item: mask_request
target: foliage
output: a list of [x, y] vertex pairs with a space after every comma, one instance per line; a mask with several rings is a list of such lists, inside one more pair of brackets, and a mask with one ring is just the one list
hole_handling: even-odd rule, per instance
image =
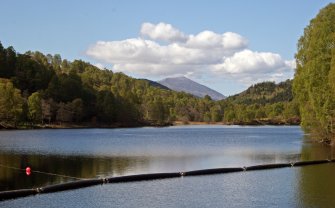
[[41, 96], [39, 92], [34, 92], [28, 97], [28, 101], [29, 117], [31, 120], [32, 121], [38, 123], [42, 121], [42, 105]]
[[16, 126], [17, 123], [23, 110], [22, 105], [23, 107], [23, 100], [20, 93], [20, 90], [16, 89], [10, 81], [6, 80], [0, 80], [0, 123], [1, 125], [10, 124], [14, 126]]
[[229, 100], [235, 103], [242, 104], [262, 104], [262, 105], [270, 103], [283, 102], [289, 102], [293, 100], [292, 89], [292, 80], [285, 80], [287, 81], [276, 84], [273, 82], [264, 82], [253, 85], [243, 92], [233, 96], [227, 98], [227, 100]]
[[306, 131], [310, 132], [313, 136], [328, 142], [330, 142], [335, 139], [335, 95], [334, 91], [335, 79], [335, 68], [334, 64], [335, 60], [335, 4], [331, 3], [319, 12], [319, 13], [315, 18], [311, 20], [309, 25], [305, 28], [303, 36], [299, 39], [298, 46], [298, 51], [296, 55], [297, 68], [296, 71], [293, 85], [294, 95], [299, 105], [301, 113], [302, 125]]
[[[24, 54], [17, 54], [12, 47], [5, 48], [0, 44], [0, 62], [4, 65], [0, 65], [0, 77], [5, 78], [10, 86], [5, 88], [1, 87], [2, 91], [7, 90], [11, 87], [12, 92], [15, 96], [9, 97], [2, 96], [0, 110], [5, 113], [15, 106], [14, 114], [1, 117], [1, 122], [14, 121], [23, 123], [32, 122], [36, 125], [45, 124], [84, 123], [88, 125], [100, 124], [105, 126], [112, 125], [136, 125], [140, 124], [165, 125], [174, 121], [191, 122], [189, 121], [212, 122], [247, 123], [252, 123], [261, 119], [279, 119], [280, 121], [298, 117], [298, 113], [291, 104], [290, 89], [291, 81], [287, 81], [278, 85], [271, 83], [261, 83], [250, 88], [245, 92], [222, 101], [214, 101], [208, 96], [199, 98], [183, 92], [176, 92], [163, 87], [149, 80], [137, 79], [132, 78], [122, 73], [116, 73], [106, 69], [102, 70], [82, 60], [68, 61], [57, 54], [53, 55], [29, 51]], [[18, 104], [5, 106], [12, 97], [16, 97]]]

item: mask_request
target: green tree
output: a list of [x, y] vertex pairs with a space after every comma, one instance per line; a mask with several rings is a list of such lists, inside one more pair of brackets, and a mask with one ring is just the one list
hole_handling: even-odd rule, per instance
[[72, 104], [73, 114], [75, 115], [73, 115], [75, 123], [76, 122], [81, 122], [84, 116], [84, 104], [81, 98], [77, 98], [73, 100], [71, 104]]
[[226, 110], [225, 108], [224, 117], [224, 121], [228, 122], [232, 122], [236, 121], [236, 115], [234, 109], [228, 108]]
[[101, 121], [110, 123], [116, 120], [116, 112], [115, 99], [111, 91], [102, 91], [98, 93], [97, 99], [97, 103], [98, 119]]
[[28, 98], [28, 102], [29, 116], [30, 120], [36, 123], [38, 123], [42, 122], [42, 100], [41, 96], [39, 92], [35, 92], [30, 96]]
[[0, 77], [9, 78], [12, 76], [13, 76], [15, 68], [16, 62], [16, 53], [13, 47], [8, 47], [6, 50], [3, 46], [0, 41]]
[[20, 116], [22, 112], [23, 100], [20, 93], [20, 90], [16, 89], [10, 81], [6, 81], [0, 80], [0, 123], [2, 122], [16, 126], [19, 120]]
[[222, 121], [223, 114], [221, 110], [221, 107], [218, 105], [213, 106], [210, 110], [211, 118], [212, 123], [213, 122], [217, 122]]
[[52, 117], [52, 106], [53, 100], [51, 99], [48, 100], [42, 99], [41, 102], [42, 121], [43, 123], [45, 120], [50, 124]]
[[335, 95], [333, 90], [334, 82], [334, 64], [335, 55], [334, 51], [335, 41], [335, 4], [331, 3], [320, 11], [316, 17], [310, 21], [310, 24], [305, 28], [303, 36], [299, 39], [298, 46], [298, 51], [296, 55], [296, 59], [297, 67], [294, 80], [293, 87], [295, 98], [299, 103], [302, 122], [302, 126], [315, 137], [331, 143], [334, 138], [335, 134], [334, 118], [335, 114], [334, 109]]
[[164, 123], [167, 119], [167, 111], [163, 103], [161, 98], [159, 97], [154, 100], [154, 101], [150, 103], [149, 108], [149, 116], [150, 120], [151, 120], [158, 124], [164, 124]]

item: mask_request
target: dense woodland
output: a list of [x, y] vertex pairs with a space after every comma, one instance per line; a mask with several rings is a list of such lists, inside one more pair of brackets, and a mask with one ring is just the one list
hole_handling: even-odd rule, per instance
[[295, 98], [300, 105], [301, 116], [302, 120], [302, 125], [307, 132], [311, 133], [312, 136], [328, 143], [334, 143], [335, 139], [335, 4], [331, 3], [319, 12], [319, 13], [315, 18], [311, 20], [309, 25], [305, 28], [303, 36], [299, 39], [298, 46], [298, 51], [296, 57], [297, 67], [293, 85], [294, 95]]
[[293, 100], [292, 89], [292, 80], [288, 80], [277, 84], [270, 82], [265, 82], [256, 84], [250, 87], [242, 93], [229, 97], [223, 101], [220, 101], [225, 110], [224, 117], [224, 121], [235, 123], [266, 124], [298, 124], [300, 121], [298, 103]]
[[299, 113], [296, 107], [292, 102], [291, 88], [291, 80], [277, 85], [271, 82], [262, 83], [251, 87], [245, 92], [222, 101], [213, 101], [208, 95], [204, 98], [198, 98], [189, 94], [177, 92], [157, 86], [152, 81], [135, 79], [120, 73], [116, 73], [106, 69], [102, 70], [86, 62], [79, 60], [71, 62], [58, 55], [45, 55], [39, 52], [33, 52], [29, 51], [23, 54], [16, 53], [13, 47], [4, 48], [0, 42], [0, 124], [1, 128], [18, 127], [36, 127], [41, 126], [75, 124], [85, 126], [107, 126], [166, 125], [176, 121], [188, 122], [192, 121], [209, 122], [218, 122], [250, 124], [267, 123], [296, 123], [299, 119]]

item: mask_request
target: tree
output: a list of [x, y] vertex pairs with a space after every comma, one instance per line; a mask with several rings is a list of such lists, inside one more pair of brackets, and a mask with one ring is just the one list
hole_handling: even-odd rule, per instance
[[62, 103], [59, 103], [56, 117], [56, 121], [61, 122], [59, 123], [66, 122], [72, 122], [73, 118], [73, 114], [74, 114], [71, 103], [66, 103], [60, 102]]
[[222, 114], [221, 107], [217, 105], [215, 106], [214, 106], [210, 109], [211, 119], [212, 122], [217, 122], [222, 121], [222, 117], [223, 113]]
[[157, 98], [149, 104], [149, 116], [150, 120], [151, 120], [157, 123], [158, 124], [164, 124], [167, 118], [167, 110], [166, 110], [161, 98], [159, 97]]
[[72, 104], [73, 114], [73, 118], [75, 122], [81, 122], [84, 116], [84, 106], [83, 102], [81, 98], [77, 98], [73, 100], [71, 104]]
[[42, 101], [41, 96], [39, 92], [35, 92], [30, 96], [28, 98], [28, 102], [29, 116], [30, 120], [36, 123], [44, 122], [42, 120]]
[[49, 125], [50, 124], [52, 117], [52, 106], [53, 100], [51, 99], [48, 100], [42, 99], [41, 102], [42, 119], [42, 122], [44, 122], [44, 120], [48, 121]]
[[46, 63], [47, 65], [42, 65], [43, 59], [42, 55], [37, 55], [38, 58], [34, 57], [28, 53], [23, 55], [19, 54], [16, 59], [15, 70], [15, 75], [11, 79], [16, 88], [18, 88], [22, 91], [28, 91], [30, 94], [39, 90], [43, 90], [47, 88], [50, 81], [54, 73], [54, 72], [47, 67], [48, 63]]
[[302, 127], [307, 131], [313, 134], [311, 135], [324, 141], [331, 142], [335, 139], [335, 127], [333, 123], [335, 114], [335, 103], [334, 84], [335, 35], [335, 4], [331, 3], [320, 11], [316, 17], [310, 21], [310, 24], [305, 28], [303, 36], [299, 39], [298, 46], [298, 51], [296, 55], [296, 60], [297, 66], [293, 86], [294, 95], [299, 104], [302, 122]]
[[229, 122], [234, 122], [236, 119], [236, 115], [234, 109], [228, 108], [226, 108], [224, 114], [224, 121]]
[[109, 91], [102, 91], [98, 93], [97, 100], [98, 119], [105, 122], [111, 122], [116, 120], [116, 116], [115, 99], [113, 94]]
[[22, 112], [23, 99], [22, 98], [20, 92], [20, 90], [16, 89], [11, 82], [7, 80], [3, 81], [0, 80], [0, 122], [3, 122], [11, 124], [15, 126], [16, 126]]

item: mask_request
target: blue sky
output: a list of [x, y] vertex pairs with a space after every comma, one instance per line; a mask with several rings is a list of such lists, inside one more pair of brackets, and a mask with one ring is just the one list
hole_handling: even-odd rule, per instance
[[[64, 58], [71, 60], [80, 59], [137, 77], [141, 77], [158, 80], [168, 76], [185, 75], [226, 95], [230, 95], [242, 91], [249, 85], [259, 81], [269, 80], [280, 81], [293, 76], [294, 66], [292, 63], [298, 39], [303, 33], [303, 29], [322, 7], [333, 1], [320, 0], [316, 1], [262, 0], [249, 1], [245, 0], [195, 1], [188, 0], [180, 1], [173, 0], [165, 1], [144, 0], [138, 1], [120, 0], [108, 1], [62, 0], [53, 1], [37, 0], [26, 1], [4, 0], [1, 2], [0, 23], [0, 40], [5, 47], [12, 45], [20, 54], [28, 50], [37, 50], [44, 53], [59, 54]], [[218, 49], [214, 43], [223, 43]]]

